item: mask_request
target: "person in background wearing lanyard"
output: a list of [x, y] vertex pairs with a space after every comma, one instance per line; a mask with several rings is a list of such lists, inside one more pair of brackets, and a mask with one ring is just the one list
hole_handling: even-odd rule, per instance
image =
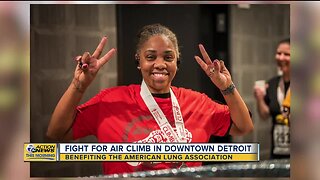
[[[271, 114], [272, 120], [272, 136], [271, 159], [288, 158], [290, 157], [290, 123], [288, 114], [289, 112], [290, 103], [288, 103], [290, 98], [290, 39], [284, 39], [278, 43], [278, 46], [276, 52], [275, 57], [277, 64], [281, 71], [282, 75], [271, 78], [265, 86], [266, 89], [257, 87], [254, 88], [254, 95], [257, 102], [257, 106], [259, 114], [262, 119], [267, 119]], [[288, 99], [285, 102], [284, 99]]]
[[[76, 58], [78, 62], [72, 82], [58, 103], [51, 118], [46, 136], [52, 139], [63, 141], [73, 140], [90, 135], [96, 136], [99, 142], [136, 142], [141, 143], [188, 142], [208, 142], [210, 135], [223, 136], [228, 133], [232, 135], [243, 135], [253, 131], [253, 124], [248, 109], [234, 85], [229, 72], [222, 61], [216, 60], [212, 61], [208, 55], [203, 45], [199, 46], [204, 61], [197, 55], [195, 59], [214, 84], [220, 89], [226, 99], [227, 105], [218, 104], [204, 94], [187, 89], [171, 86], [172, 81], [176, 74], [180, 62], [179, 58], [180, 54], [176, 35], [165, 26], [158, 24], [151, 24], [143, 27], [138, 34], [138, 40], [135, 58], [138, 64], [137, 68], [141, 73], [143, 79], [141, 85], [122, 86], [105, 89], [84, 104], [78, 105], [86, 89], [93, 80], [100, 68], [111, 59], [116, 52], [114, 48], [107, 52], [103, 57], [99, 58], [108, 38], [104, 36], [92, 56], [87, 52]], [[172, 162], [103, 162], [103, 168], [104, 174], [123, 173], [171, 168], [178, 168], [182, 166], [200, 166], [202, 162], [188, 162], [184, 163]]]

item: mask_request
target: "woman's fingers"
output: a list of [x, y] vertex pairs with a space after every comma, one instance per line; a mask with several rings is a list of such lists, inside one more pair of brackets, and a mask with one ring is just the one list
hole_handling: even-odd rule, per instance
[[82, 56], [76, 56], [74, 59], [77, 63], [81, 60]]
[[99, 62], [99, 67], [103, 66], [105, 63], [109, 61], [116, 52], [116, 50], [117, 49], [113, 48], [112, 49], [101, 58], [100, 58], [98, 62]]
[[203, 61], [199, 56], [195, 56], [194, 58], [195, 58], [197, 62], [200, 66], [205, 72], [207, 71], [207, 67], [208, 67], [206, 63], [204, 62]]
[[90, 56], [89, 52], [85, 52], [79, 62], [79, 67], [84, 71], [86, 71], [88, 68], [88, 64], [89, 66], [91, 56]]
[[115, 48], [112, 49], [101, 58], [98, 61], [98, 57], [100, 56], [107, 41], [107, 37], [103, 37], [92, 56], [91, 56], [89, 52], [85, 52], [82, 56], [76, 56], [74, 59], [78, 62], [78, 66], [81, 70], [85, 72], [88, 71], [90, 65], [90, 68], [94, 68], [92, 69], [93, 71], [91, 72], [94, 72], [98, 70], [107, 62], [111, 59], [111, 57], [115, 54], [116, 50]]
[[225, 66], [224, 61], [220, 60], [219, 61], [221, 69], [221, 71], [225, 70], [226, 67]]
[[221, 60], [216, 59], [213, 61], [212, 62], [204, 47], [202, 44], [199, 44], [199, 48], [203, 57], [204, 61], [198, 56], [195, 56], [195, 58], [198, 63], [205, 72], [210, 78], [213, 83], [220, 89], [224, 89], [227, 87], [225, 87], [231, 77], [229, 72], [225, 66], [224, 62]]
[[197, 55], [196, 58], [197, 62], [201, 65], [202, 69], [211, 77], [212, 75], [216, 75], [219, 74], [214, 72], [220, 72], [221, 68], [219, 61], [216, 59], [212, 62], [210, 58], [203, 45], [201, 44], [199, 44], [199, 48], [201, 53], [203, 57], [205, 62], [203, 62]]
[[221, 66], [219, 62], [219, 60], [215, 59], [213, 62], [214, 66], [212, 67], [214, 67], [214, 71], [217, 72], [216, 74], [219, 72], [221, 72]]
[[199, 48], [202, 55], [204, 59], [204, 60], [208, 66], [209, 65], [213, 63], [212, 62], [203, 45], [201, 44], [199, 44]]
[[82, 57], [81, 60], [82, 63], [85, 64], [89, 64], [90, 63], [90, 59], [91, 57], [89, 52], [85, 52]]
[[107, 37], [103, 37], [99, 44], [94, 52], [92, 56], [93, 57], [97, 59], [99, 58], [102, 52], [107, 41]]

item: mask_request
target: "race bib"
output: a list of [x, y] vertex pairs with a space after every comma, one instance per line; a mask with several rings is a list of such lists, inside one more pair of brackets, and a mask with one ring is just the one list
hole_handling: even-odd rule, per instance
[[281, 124], [276, 124], [274, 128], [273, 135], [274, 146], [273, 153], [279, 155], [289, 155], [290, 153], [290, 135], [289, 126]]

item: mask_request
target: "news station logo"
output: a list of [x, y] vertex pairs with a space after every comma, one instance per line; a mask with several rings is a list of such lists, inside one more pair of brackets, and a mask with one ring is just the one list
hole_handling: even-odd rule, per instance
[[32, 143], [33, 144], [29, 143], [28, 144], [24, 144], [24, 161], [56, 161], [57, 159], [57, 144], [49, 143], [44, 144]]

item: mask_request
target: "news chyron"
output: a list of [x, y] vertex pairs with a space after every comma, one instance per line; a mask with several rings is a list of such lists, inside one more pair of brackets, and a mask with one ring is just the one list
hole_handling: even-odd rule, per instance
[[44, 143], [46, 144], [40, 143], [25, 143], [24, 146], [24, 161], [57, 161], [57, 144], [53, 143]]

